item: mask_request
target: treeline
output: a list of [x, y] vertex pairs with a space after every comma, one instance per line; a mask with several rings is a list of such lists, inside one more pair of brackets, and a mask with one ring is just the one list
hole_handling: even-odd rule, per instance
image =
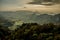
[[0, 40], [60, 40], [60, 25], [54, 25], [53, 23], [45, 24], [41, 25], [36, 23], [23, 23], [22, 26], [16, 26], [20, 28], [15, 29], [17, 30], [11, 31], [8, 29], [6, 29], [0, 28]]

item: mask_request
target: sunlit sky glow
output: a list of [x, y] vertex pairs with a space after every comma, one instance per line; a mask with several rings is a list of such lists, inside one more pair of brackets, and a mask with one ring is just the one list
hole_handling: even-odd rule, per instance
[[0, 0], [0, 10], [10, 8], [15, 8], [20, 7], [26, 4], [32, 0]]
[[[0, 11], [10, 11], [23, 10], [30, 10], [35, 11], [33, 10], [42, 11], [51, 11], [52, 10], [54, 12], [60, 12], [60, 4], [58, 5], [49, 6], [39, 5], [34, 4], [32, 5], [26, 3], [28, 3], [32, 1], [33, 0], [0, 0]], [[24, 8], [25, 7], [27, 8]]]

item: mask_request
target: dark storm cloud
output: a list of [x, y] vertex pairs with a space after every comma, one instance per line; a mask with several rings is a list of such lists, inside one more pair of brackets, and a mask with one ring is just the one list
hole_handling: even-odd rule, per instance
[[60, 0], [33, 0], [33, 2], [29, 2], [28, 4], [41, 4], [43, 2], [51, 2], [56, 3], [60, 3]]

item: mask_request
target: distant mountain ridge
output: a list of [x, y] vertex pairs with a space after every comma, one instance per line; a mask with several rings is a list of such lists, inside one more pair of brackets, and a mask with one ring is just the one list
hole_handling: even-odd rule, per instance
[[21, 20], [26, 23], [40, 23], [38, 24], [50, 23], [50, 22], [53, 23], [60, 23], [60, 14], [51, 15], [47, 14], [41, 14], [38, 12], [25, 11], [17, 11], [13, 12], [9, 11], [11, 12], [7, 11], [9, 12], [5, 11], [7, 12], [0, 12], [0, 15], [3, 15], [1, 16], [7, 19], [11, 19], [9, 20], [14, 19], [16, 19]]

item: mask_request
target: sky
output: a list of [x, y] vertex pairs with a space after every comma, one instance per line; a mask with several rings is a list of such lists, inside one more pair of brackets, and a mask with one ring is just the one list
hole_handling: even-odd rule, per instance
[[32, 1], [30, 0], [0, 0], [0, 4], [3, 6], [20, 6], [26, 4], [26, 3]]
[[[58, 4], [51, 6], [40, 5], [32, 4], [26, 4], [33, 1], [34, 0], [0, 0], [0, 11], [10, 11], [23, 10], [31, 10], [29, 11], [33, 10], [32, 11], [38, 10], [36, 11], [41, 11], [44, 12], [42, 11], [48, 12], [46, 11], [50, 12], [60, 12], [60, 4]], [[24, 7], [25, 7], [25, 8], [24, 9]], [[51, 10], [52, 10], [53, 11], [51, 11]]]
[[20, 7], [26, 4], [32, 0], [0, 0], [0, 10], [6, 9], [9, 8], [15, 8]]

